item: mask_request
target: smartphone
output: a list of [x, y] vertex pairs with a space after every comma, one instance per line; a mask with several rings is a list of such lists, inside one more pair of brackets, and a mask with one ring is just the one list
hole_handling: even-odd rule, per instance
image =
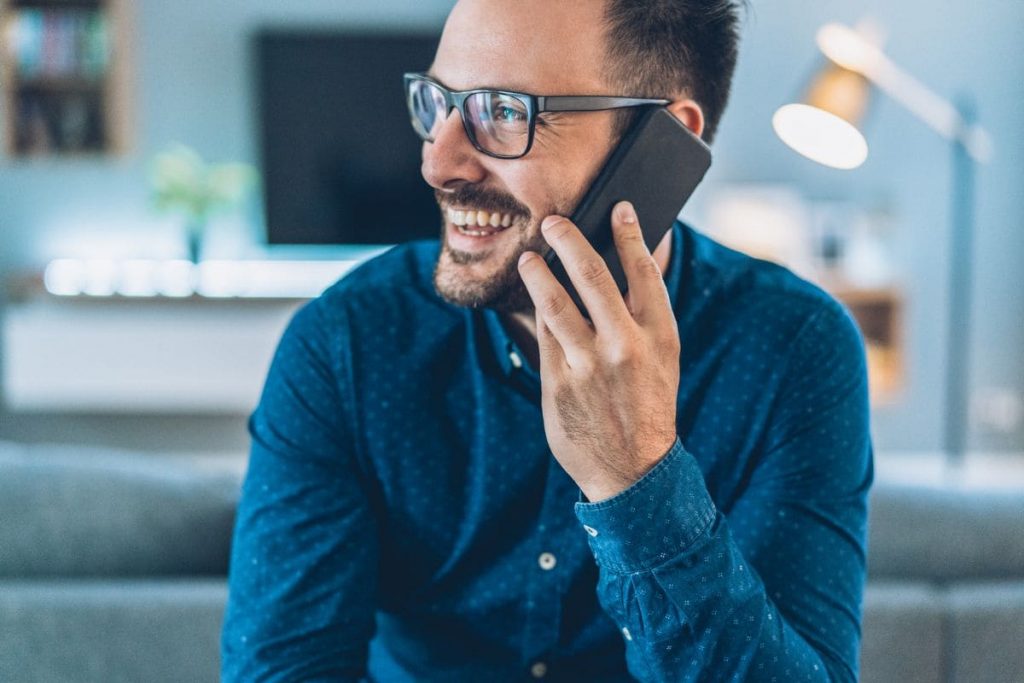
[[[652, 252], [673, 224], [684, 205], [703, 178], [711, 164], [711, 153], [708, 146], [665, 107], [647, 107], [610, 155], [601, 171], [570, 218], [603, 258], [622, 293], [627, 292], [627, 281], [612, 237], [611, 212], [616, 203], [625, 200], [633, 203], [646, 244]], [[563, 285], [581, 311], [587, 316], [586, 309], [557, 254], [550, 248], [545, 257], [554, 275]]]

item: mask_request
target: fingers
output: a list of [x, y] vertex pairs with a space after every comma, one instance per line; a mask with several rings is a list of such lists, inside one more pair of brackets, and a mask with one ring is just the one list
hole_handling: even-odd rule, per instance
[[563, 352], [566, 361], [572, 366], [574, 359], [579, 360], [588, 352], [592, 344], [594, 332], [564, 288], [556, 279], [543, 259], [533, 252], [528, 251], [521, 256], [519, 262], [519, 272], [536, 309], [538, 324], [538, 343], [542, 342], [541, 335], [541, 322]]
[[663, 320], [667, 316], [671, 316], [671, 309], [665, 284], [659, 267], [646, 244], [633, 206], [628, 202], [622, 201], [614, 207], [612, 214], [613, 237], [628, 284], [629, 309], [636, 321], [642, 325], [647, 321]]
[[557, 373], [567, 362], [563, 349], [546, 323], [541, 312], [537, 308], [536, 313], [536, 326], [538, 346], [541, 366], [540, 370], [543, 376], [553, 371]]
[[557, 216], [548, 216], [542, 224], [542, 231], [546, 240], [559, 257], [597, 329], [611, 330], [632, 320], [623, 298], [605, 262], [578, 228], [570, 220]]

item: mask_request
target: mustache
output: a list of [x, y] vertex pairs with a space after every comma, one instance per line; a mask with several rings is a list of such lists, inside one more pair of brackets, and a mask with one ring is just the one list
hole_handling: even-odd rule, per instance
[[474, 185], [464, 185], [453, 191], [445, 192], [435, 189], [435, 196], [439, 205], [443, 207], [454, 205], [461, 206], [469, 206], [487, 211], [531, 217], [529, 209], [510, 195]]

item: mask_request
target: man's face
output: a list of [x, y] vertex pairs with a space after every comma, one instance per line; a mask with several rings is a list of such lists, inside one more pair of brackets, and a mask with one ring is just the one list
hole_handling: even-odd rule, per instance
[[[613, 114], [609, 112], [575, 112], [539, 115], [532, 150], [521, 159], [501, 160], [476, 151], [464, 132], [460, 112], [453, 111], [437, 132], [434, 142], [422, 145], [422, 175], [435, 190], [442, 217], [441, 253], [435, 271], [435, 287], [444, 298], [459, 306], [492, 307], [507, 312], [523, 312], [533, 307], [517, 272], [517, 259], [526, 250], [543, 252], [545, 245], [539, 225], [547, 215], [571, 213], [600, 169], [613, 144]], [[449, 15], [430, 74], [449, 89], [462, 90], [486, 87], [545, 95], [620, 95], [601, 77], [606, 52], [602, 17], [605, 3], [592, 0], [460, 0]], [[511, 225], [494, 232], [473, 226], [458, 226], [468, 211], [489, 219], [494, 213]]]

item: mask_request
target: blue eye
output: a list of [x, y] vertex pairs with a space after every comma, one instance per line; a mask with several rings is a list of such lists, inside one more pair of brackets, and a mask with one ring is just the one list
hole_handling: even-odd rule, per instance
[[506, 123], [526, 122], [527, 118], [526, 113], [514, 107], [503, 104], [499, 104], [495, 109], [495, 118]]
[[487, 104], [490, 118], [496, 124], [507, 128], [511, 127], [518, 128], [527, 124], [529, 119], [527, 105], [517, 98], [508, 95], [493, 93]]

